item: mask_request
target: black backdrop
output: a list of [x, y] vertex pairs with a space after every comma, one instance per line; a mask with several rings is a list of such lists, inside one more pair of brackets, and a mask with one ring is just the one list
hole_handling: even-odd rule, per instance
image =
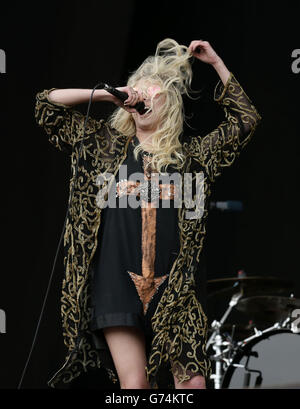
[[[128, 75], [150, 54], [154, 53], [157, 42], [166, 37], [174, 38], [180, 43], [188, 45], [193, 39], [206, 39], [210, 42], [239, 81], [256, 106], [263, 118], [253, 140], [236, 164], [226, 171], [216, 184], [213, 195], [213, 200], [242, 200], [245, 210], [239, 214], [211, 212], [201, 274], [206, 274], [208, 279], [235, 276], [241, 267], [250, 275], [285, 277], [295, 281], [294, 294], [300, 298], [300, 285], [298, 261], [299, 244], [298, 191], [299, 160], [298, 127], [300, 86], [300, 75], [291, 72], [292, 51], [300, 47], [298, 24], [299, 9], [296, 2], [286, 2], [276, 6], [270, 2], [253, 0], [218, 2], [187, 1], [182, 3], [167, 1], [153, 2], [148, 10], [138, 1], [131, 0], [124, 2], [82, 1], [37, 3], [30, 9], [28, 2], [15, 6], [2, 6], [0, 48], [5, 50], [7, 58], [7, 73], [0, 75], [1, 94], [2, 194], [2, 254], [0, 296], [0, 309], [5, 310], [7, 321], [6, 334], [0, 334], [0, 388], [16, 388], [30, 348], [46, 289], [66, 210], [69, 172], [69, 159], [49, 144], [43, 130], [36, 125], [34, 118], [34, 97], [38, 91], [49, 88], [92, 88], [98, 82], [103, 80], [117, 86], [125, 85]], [[46, 381], [61, 364], [65, 352], [61, 338], [59, 297], [63, 272], [62, 258], [60, 254], [34, 351], [23, 384], [23, 388], [46, 388]], [[189, 123], [195, 130], [189, 133], [204, 134], [217, 126], [223, 115], [211, 97], [218, 78], [212, 67], [195, 60], [193, 88], [203, 90], [201, 99], [196, 102], [185, 101], [187, 113], [195, 112]], [[106, 117], [114, 107], [109, 104], [94, 104], [91, 115], [99, 118]], [[210, 319], [218, 318], [224, 306], [216, 298], [208, 310]], [[87, 106], [79, 106], [84, 113]]]

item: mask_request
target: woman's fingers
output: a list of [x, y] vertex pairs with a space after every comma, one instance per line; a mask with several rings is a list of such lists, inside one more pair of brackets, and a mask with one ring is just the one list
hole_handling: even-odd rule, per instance
[[128, 97], [123, 103], [120, 98], [114, 97], [113, 96], [113, 101], [117, 106], [121, 107], [127, 111], [131, 113], [137, 112], [137, 110], [133, 108], [138, 102], [144, 100], [142, 93], [138, 92], [138, 91], [131, 87], [126, 86], [124, 87], [118, 87], [117, 90], [124, 92], [128, 95]]
[[207, 41], [199, 40], [195, 40], [191, 42], [190, 46], [191, 54], [196, 58], [205, 63], [214, 64], [218, 61], [220, 57], [217, 54], [211, 46], [209, 42]]
[[119, 106], [126, 110], [126, 111], [131, 113], [135, 113], [138, 111], [137, 110], [133, 108], [138, 102], [143, 102], [147, 99], [147, 95], [142, 90], [134, 89], [136, 88], [125, 86], [127, 87], [122, 87], [116, 88], [119, 90], [126, 93], [129, 97], [123, 102], [120, 100], [116, 98], [114, 102]]
[[189, 47], [190, 50], [192, 54], [196, 53], [200, 53], [202, 48], [208, 45], [208, 42], [203, 40], [195, 40], [193, 41], [192, 41]]
[[196, 47], [195, 44], [199, 42], [197, 41], [195, 41], [195, 40], [191, 42], [188, 48], [189, 48], [190, 53], [194, 54], [193, 53]]
[[128, 95], [128, 98], [124, 101], [124, 105], [127, 105], [132, 106], [136, 104], [139, 99], [139, 95], [138, 91], [131, 87], [128, 87], [127, 91]]
[[139, 102], [144, 101], [145, 99], [144, 93], [138, 90], [131, 87], [127, 87], [125, 90], [126, 93], [128, 93], [128, 97], [124, 102], [124, 106], [125, 106], [127, 111], [133, 113], [133, 112], [137, 112], [133, 107]]

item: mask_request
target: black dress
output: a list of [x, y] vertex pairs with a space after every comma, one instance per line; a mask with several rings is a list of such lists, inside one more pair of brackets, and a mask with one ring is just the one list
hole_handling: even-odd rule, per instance
[[[91, 330], [96, 331], [105, 327], [118, 326], [134, 326], [140, 328], [148, 338], [152, 336], [151, 320], [161, 296], [168, 282], [168, 275], [180, 248], [178, 225], [178, 208], [174, 204], [174, 195], [176, 186], [171, 179], [169, 184], [165, 184], [156, 172], [156, 186], [159, 186], [159, 191], [151, 186], [148, 181], [151, 174], [145, 168], [147, 152], [140, 153], [137, 162], [133, 155], [134, 146], [138, 145], [138, 140], [136, 136], [129, 143], [127, 156], [122, 166], [127, 165], [127, 178], [123, 177], [119, 170], [115, 178], [116, 184], [114, 188], [116, 207], [106, 207], [102, 209], [101, 222], [98, 233], [98, 246], [93, 259], [92, 268], [92, 298], [93, 314], [91, 322]], [[138, 205], [135, 209], [131, 207], [128, 200], [131, 195], [135, 195], [135, 200]], [[130, 175], [140, 172], [140, 181], [129, 180]], [[166, 174], [170, 175], [177, 170], [168, 166]], [[153, 198], [157, 204], [153, 206]]]

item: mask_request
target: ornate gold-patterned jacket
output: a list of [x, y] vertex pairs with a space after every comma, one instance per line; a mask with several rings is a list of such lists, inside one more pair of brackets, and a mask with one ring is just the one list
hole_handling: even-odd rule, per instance
[[[93, 344], [89, 325], [91, 317], [89, 268], [97, 246], [97, 234], [101, 221], [101, 207], [97, 206], [96, 199], [97, 193], [108, 183], [103, 177], [103, 185], [97, 186], [97, 176], [109, 172], [115, 175], [126, 157], [130, 139], [112, 129], [106, 121], [89, 118], [84, 136], [83, 131], [85, 116], [71, 107], [63, 104], [51, 102], [47, 95], [53, 88], [36, 94], [35, 119], [44, 128], [52, 144], [60, 150], [65, 150], [70, 153], [72, 176], [70, 182], [70, 193], [74, 184], [74, 192], [68, 215], [64, 237], [64, 268], [65, 272], [62, 285], [61, 312], [64, 342], [68, 350], [65, 362], [48, 383], [53, 387], [61, 382], [67, 384], [89, 368], [100, 368], [102, 364], [98, 351]], [[178, 215], [181, 249], [170, 271], [168, 284], [157, 306], [152, 322], [154, 335], [146, 369], [147, 377], [153, 387], [157, 386], [156, 377], [163, 362], [169, 360], [179, 368], [177, 375], [180, 381], [188, 379], [191, 370], [199, 371], [206, 377], [210, 371], [210, 361], [199, 357], [205, 356], [205, 343], [196, 342], [200, 334], [206, 340], [207, 318], [195, 293], [195, 275], [206, 231], [205, 227], [208, 210], [207, 204], [213, 182], [221, 174], [222, 169], [231, 165], [249, 141], [261, 117], [232, 73], [225, 86], [219, 81], [215, 89], [214, 99], [223, 107], [225, 114], [224, 120], [215, 130], [203, 137], [182, 136], [181, 144], [186, 157], [184, 168], [179, 172], [192, 174], [194, 180], [199, 172], [204, 173], [204, 192], [206, 199], [203, 205], [203, 214], [201, 218], [189, 218], [187, 212], [192, 211], [183, 203], [178, 209]], [[114, 382], [118, 379], [115, 370], [106, 368], [109, 378]], [[75, 181], [75, 170], [78, 161], [78, 173]], [[82, 141], [82, 151], [79, 149]]]

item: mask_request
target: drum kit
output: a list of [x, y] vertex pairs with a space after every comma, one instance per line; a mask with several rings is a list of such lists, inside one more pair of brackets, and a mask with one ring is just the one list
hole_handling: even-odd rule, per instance
[[[214, 320], [210, 325], [209, 335], [206, 347], [207, 353], [212, 363], [213, 370], [210, 381], [214, 389], [265, 388], [300, 388], [300, 299], [296, 298], [290, 292], [293, 287], [293, 282], [275, 277], [248, 276], [241, 270], [236, 277], [210, 280], [207, 282], [208, 300], [215, 304], [220, 302], [220, 295], [226, 298], [227, 308], [220, 320]], [[248, 323], [244, 326], [239, 322], [228, 323], [227, 319], [234, 311], [243, 316]]]

